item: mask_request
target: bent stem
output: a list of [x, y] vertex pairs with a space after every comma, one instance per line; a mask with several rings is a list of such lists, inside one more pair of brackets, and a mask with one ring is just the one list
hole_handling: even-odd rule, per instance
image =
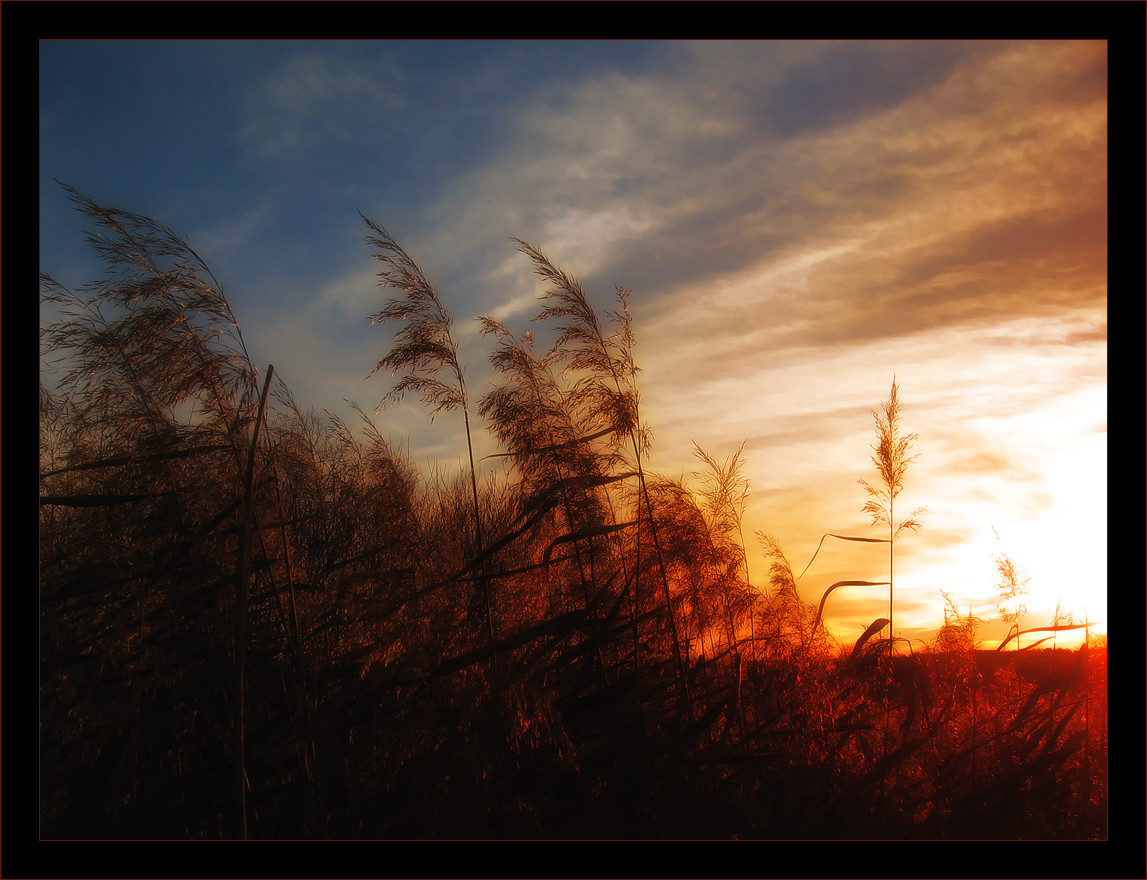
[[[403, 375], [384, 397], [382, 404], [402, 399], [406, 392], [416, 392], [431, 409], [431, 419], [439, 412], [461, 408], [463, 413], [469, 463], [475, 534], [480, 570], [481, 598], [495, 689], [500, 690], [486, 550], [481, 518], [464, 372], [459, 362], [457, 346], [451, 335], [452, 317], [440, 300], [437, 292], [422, 270], [385, 229], [364, 216], [363, 220], [374, 234], [366, 239], [379, 250], [373, 257], [387, 267], [379, 273], [380, 284], [396, 289], [406, 295], [401, 299], [390, 300], [383, 310], [371, 317], [372, 325], [404, 320], [405, 324], [395, 335], [396, 344], [369, 375], [385, 370]], [[437, 376], [447, 366], [453, 375], [453, 383], [444, 382]]]

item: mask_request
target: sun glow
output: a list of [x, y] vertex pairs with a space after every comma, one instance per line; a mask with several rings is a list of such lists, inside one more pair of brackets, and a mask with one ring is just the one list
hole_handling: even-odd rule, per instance
[[[919, 532], [900, 536], [896, 552], [895, 627], [918, 644], [930, 644], [944, 621], [945, 593], [966, 613], [982, 620], [977, 635], [988, 648], [1005, 639], [1008, 626], [999, 616], [996, 559], [1005, 554], [1027, 582], [1021, 627], [1049, 626], [1056, 620], [1092, 623], [1091, 635], [1105, 631], [1107, 615], [1107, 465], [1105, 344], [1101, 338], [1061, 345], [1082, 332], [1096, 337], [1095, 326], [1054, 319], [1020, 319], [1010, 328], [987, 332], [957, 328], [933, 331], [875, 345], [762, 353], [744, 360], [748, 375], [714, 377], [705, 395], [687, 400], [693, 419], [675, 419], [682, 402], [664, 400], [660, 383], [645, 380], [645, 413], [658, 426], [654, 460], [695, 440], [719, 455], [731, 436], [746, 438], [746, 471], [750, 484], [745, 534], [760, 530], [777, 537], [796, 573], [801, 572], [825, 532], [878, 537], [878, 531], [860, 511], [864, 498], [857, 480], [872, 478], [870, 408], [876, 407], [896, 364], [912, 364], [911, 372], [900, 372], [904, 430], [920, 434], [901, 500], [905, 512], [926, 505]], [[837, 543], [824, 547], [800, 584], [802, 598], [816, 606], [828, 585], [843, 579], [887, 580], [887, 554], [871, 546]], [[825, 625], [848, 645], [878, 616], [887, 616], [887, 588], [859, 587], [836, 591], [826, 602]], [[653, 376], [674, 375], [676, 345], [656, 340], [647, 352]], [[767, 565], [753, 542], [747, 547], [756, 588], [765, 592]], [[1056, 646], [1076, 646], [1085, 636], [1081, 630], [1054, 634]], [[705, 360], [700, 338], [686, 347]]]

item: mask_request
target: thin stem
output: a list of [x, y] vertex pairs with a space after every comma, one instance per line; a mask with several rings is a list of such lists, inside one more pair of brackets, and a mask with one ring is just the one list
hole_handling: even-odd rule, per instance
[[476, 475], [476, 470], [464, 383], [460, 371], [458, 377], [462, 398], [462, 403], [469, 461], [477, 547], [481, 560], [481, 576], [486, 628], [491, 654], [491, 664], [496, 692], [501, 690], [493, 623], [488, 571], [485, 553], [485, 544], [481, 521]]
[[246, 795], [244, 708], [245, 674], [248, 632], [248, 607], [250, 568], [250, 550], [254, 494], [254, 474], [257, 445], [274, 365], [269, 365], [261, 394], [246, 465], [238, 555], [238, 613], [236, 643], [236, 718], [233, 731], [235, 756], [237, 807], [241, 840], [248, 838]]
[[890, 535], [889, 542], [889, 633], [890, 657], [894, 650], [894, 589], [893, 585], [894, 579], [894, 540], [895, 536], [893, 524], [894, 518], [893, 513], [894, 501], [890, 498], [889, 505], [889, 531]]

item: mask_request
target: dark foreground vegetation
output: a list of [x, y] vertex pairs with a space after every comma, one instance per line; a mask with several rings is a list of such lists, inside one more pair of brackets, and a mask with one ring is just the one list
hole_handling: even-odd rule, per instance
[[[220, 285], [182, 240], [148, 218], [102, 207], [70, 191], [108, 268], [105, 276], [73, 294], [43, 275], [41, 297], [60, 317], [45, 333], [42, 358], [59, 364], [63, 379], [40, 393], [40, 833], [42, 838], [534, 838], [1104, 839], [1107, 835], [1106, 650], [977, 651], [971, 625], [949, 620], [931, 648], [891, 657], [886, 637], [841, 650], [818, 624], [818, 609], [802, 600], [781, 549], [764, 533], [748, 555], [739, 528], [744, 494], [736, 463], [696, 450], [703, 472], [699, 490], [645, 471], [648, 431], [640, 421], [631, 323], [624, 290], [602, 322], [575, 281], [524, 242], [521, 249], [547, 283], [539, 323], [554, 339], [545, 349], [486, 318], [499, 388], [471, 401], [451, 335], [451, 318], [418, 268], [380, 226], [367, 224], [382, 283], [397, 295], [374, 318], [398, 331], [379, 369], [398, 378], [392, 393], [415, 395], [469, 431], [488, 428], [500, 440], [505, 476], [479, 480], [473, 463], [463, 474], [422, 473], [390, 446], [365, 413], [357, 425], [299, 409], [278, 374], [251, 362]], [[764, 554], [765, 587], [749, 587], [748, 561]]]

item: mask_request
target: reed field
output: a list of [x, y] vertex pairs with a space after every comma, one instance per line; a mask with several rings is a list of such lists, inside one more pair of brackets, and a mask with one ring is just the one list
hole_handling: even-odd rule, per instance
[[[459, 426], [461, 471], [416, 464], [417, 452], [397, 450], [365, 408], [352, 420], [300, 408], [273, 365], [253, 363], [220, 282], [181, 237], [154, 219], [98, 204], [68, 188], [106, 272], [74, 292], [41, 275], [41, 301], [54, 317], [41, 333], [41, 365], [52, 364], [60, 381], [39, 386], [40, 837], [44, 839], [735, 840], [1106, 840], [1108, 836], [1107, 642], [1088, 630], [1079, 649], [1054, 647], [1057, 633], [1088, 628], [1078, 621], [1029, 621], [1002, 645], [977, 638], [979, 621], [950, 604], [931, 644], [893, 642], [896, 543], [927, 525], [927, 512], [895, 506], [919, 440], [902, 426], [897, 383], [882, 404], [874, 392], [874, 476], [862, 484], [874, 536], [826, 535], [823, 540], [887, 543], [888, 581], [842, 581], [811, 598], [769, 530], [745, 534], [744, 445], [680, 451], [694, 471], [688, 483], [650, 470], [651, 427], [642, 420], [634, 318], [624, 288], [600, 312], [577, 280], [527, 241], [508, 242], [545, 284], [528, 334], [478, 315], [497, 384], [476, 394], [458, 354], [455, 319], [423, 270], [382, 225], [364, 217], [365, 257], [378, 265], [378, 350], [362, 354], [382, 401], [421, 400], [424, 417]], [[855, 643], [841, 644], [822, 625], [825, 608], [856, 583], [888, 589], [888, 611]], [[474, 458], [478, 431], [497, 438], [500, 466], [492, 473]], [[1002, 557], [1000, 575], [1021, 596], [1021, 575]]]

